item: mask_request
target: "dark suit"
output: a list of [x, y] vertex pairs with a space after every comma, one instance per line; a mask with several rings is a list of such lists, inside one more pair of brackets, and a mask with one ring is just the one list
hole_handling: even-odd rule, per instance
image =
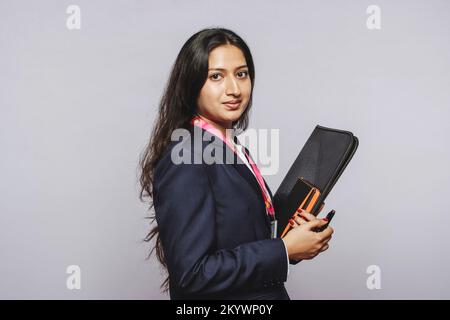
[[[280, 238], [270, 239], [270, 221], [267, 215], [261, 190], [255, 177], [246, 165], [219, 139], [202, 129], [194, 127], [210, 141], [203, 141], [196, 145], [193, 141], [185, 138], [184, 142], [172, 141], [155, 168], [154, 179], [154, 203], [156, 217], [170, 278], [170, 299], [290, 299], [283, 285], [287, 278], [287, 270], [288, 266], [285, 246]], [[175, 146], [178, 153], [188, 157], [193, 161], [203, 153], [208, 146], [220, 147], [223, 155], [222, 161], [226, 161], [226, 154], [231, 155], [234, 164], [189, 164], [174, 164], [170, 156]], [[193, 125], [189, 130], [193, 136]], [[265, 185], [272, 196], [269, 186]]]

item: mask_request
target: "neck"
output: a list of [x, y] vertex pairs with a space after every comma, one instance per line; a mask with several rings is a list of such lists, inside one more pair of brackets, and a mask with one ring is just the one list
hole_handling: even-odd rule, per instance
[[225, 122], [217, 122], [209, 119], [199, 114], [197, 114], [198, 116], [206, 122], [210, 124], [220, 131], [223, 135], [225, 138], [226, 136], [226, 129], [232, 129], [232, 123], [231, 121]]

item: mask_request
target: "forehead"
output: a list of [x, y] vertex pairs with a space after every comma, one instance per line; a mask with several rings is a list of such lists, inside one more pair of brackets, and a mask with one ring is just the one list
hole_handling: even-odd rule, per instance
[[233, 69], [246, 63], [245, 57], [242, 51], [238, 47], [231, 45], [222, 45], [217, 47], [210, 52], [208, 61], [209, 63], [209, 68], [214, 68]]

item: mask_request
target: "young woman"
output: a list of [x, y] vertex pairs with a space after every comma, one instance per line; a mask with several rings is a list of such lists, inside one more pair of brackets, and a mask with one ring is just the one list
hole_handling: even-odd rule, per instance
[[[239, 36], [230, 30], [219, 28], [200, 30], [184, 44], [175, 62], [165, 92], [160, 103], [159, 114], [148, 145], [141, 158], [141, 197], [150, 196], [155, 210], [152, 223], [156, 218], [157, 224], [148, 235], [145, 241], [150, 241], [156, 236], [155, 250], [159, 261], [168, 270], [168, 276], [162, 286], [166, 292], [169, 288], [171, 299], [290, 299], [283, 284], [287, 279], [289, 264], [295, 264], [304, 259], [311, 259], [321, 252], [326, 250], [333, 231], [331, 226], [318, 234], [312, 230], [326, 223], [307, 212], [302, 212], [302, 218], [291, 222], [295, 226], [283, 239], [274, 237], [270, 230], [277, 215], [273, 210], [271, 190], [262, 177], [248, 150], [239, 144], [236, 134], [227, 135], [227, 129], [241, 132], [247, 129], [255, 77], [253, 61], [249, 48]], [[172, 140], [172, 134], [179, 129], [185, 129], [187, 139]], [[215, 162], [204, 161], [205, 152], [212, 147], [213, 151]], [[194, 140], [197, 131], [201, 133], [200, 142]], [[178, 161], [181, 156], [191, 161]], [[202, 159], [201, 163], [194, 162], [196, 157]], [[232, 163], [224, 155], [231, 156]]]

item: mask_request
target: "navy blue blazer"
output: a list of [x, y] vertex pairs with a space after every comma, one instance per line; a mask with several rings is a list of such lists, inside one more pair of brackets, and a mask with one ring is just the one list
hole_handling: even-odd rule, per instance
[[[155, 213], [165, 258], [168, 266], [170, 295], [171, 299], [290, 299], [283, 283], [287, 280], [288, 265], [284, 243], [280, 238], [270, 239], [270, 221], [267, 215], [260, 187], [254, 175], [240, 158], [221, 140], [204, 129], [194, 127], [207, 139], [198, 143], [193, 141], [194, 125], [189, 125], [190, 139], [184, 139], [183, 142], [173, 140], [155, 167], [153, 183]], [[205, 151], [214, 154], [221, 149], [224, 163], [229, 155], [233, 164], [217, 163], [209, 164], [204, 161], [202, 155]], [[191, 160], [191, 163], [174, 164], [171, 158], [172, 151]], [[202, 160], [201, 164], [192, 163], [196, 158]], [[266, 183], [267, 188], [272, 198], [272, 192]]]

